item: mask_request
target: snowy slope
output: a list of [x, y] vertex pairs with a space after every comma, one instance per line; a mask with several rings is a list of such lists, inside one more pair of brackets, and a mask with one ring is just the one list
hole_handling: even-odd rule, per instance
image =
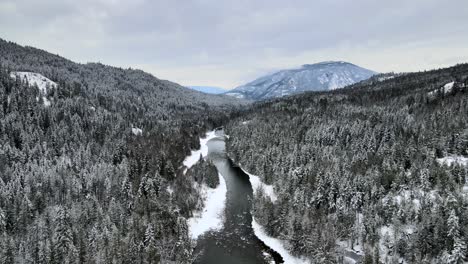
[[428, 93], [429, 98], [437, 96], [438, 93], [445, 94], [443, 95], [451, 93], [455, 84], [455, 82], [453, 81], [446, 84], [442, 87], [439, 89], [437, 89]]
[[[30, 72], [11, 72], [10, 75], [13, 79], [19, 78], [24, 82], [28, 82], [29, 86], [37, 86], [39, 90], [42, 95], [42, 98], [44, 106], [47, 107], [51, 105], [51, 101], [47, 98], [48, 89], [52, 89], [57, 87], [57, 84], [46, 77], [38, 73]], [[39, 97], [35, 99], [39, 100]]]
[[46, 77], [38, 73], [30, 72], [11, 72], [10, 75], [11, 77], [16, 79], [17, 77], [21, 78], [22, 81], [27, 81], [31, 87], [32, 86], [37, 85], [41, 93], [46, 94], [47, 94], [47, 89], [50, 88], [56, 88], [57, 84]]
[[276, 73], [259, 78], [245, 85], [235, 88], [225, 94], [240, 98], [259, 100], [284, 96], [307, 91], [313, 91], [332, 90], [344, 87], [369, 78], [377, 73], [363, 68], [353, 64], [341, 61], [337, 62], [324, 62], [313, 64], [307, 64], [298, 69], [283, 70]]

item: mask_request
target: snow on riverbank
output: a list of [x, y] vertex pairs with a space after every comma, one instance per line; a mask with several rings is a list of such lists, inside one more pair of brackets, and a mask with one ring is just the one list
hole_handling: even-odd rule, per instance
[[183, 164], [187, 169], [190, 168], [200, 160], [200, 155], [205, 158], [208, 154], [208, 149], [207, 142], [211, 139], [217, 137], [214, 130], [209, 132], [207, 132], [204, 138], [200, 138], [200, 149], [198, 150], [193, 150], [191, 151], [191, 155], [187, 156], [183, 162]]
[[219, 172], [218, 175], [220, 184], [214, 189], [210, 188], [204, 184], [198, 186], [200, 190], [201, 195], [204, 201], [204, 207], [201, 212], [194, 214], [194, 216], [188, 219], [189, 235], [190, 233], [191, 238], [196, 239], [201, 235], [210, 230], [218, 230], [223, 227], [225, 203], [226, 199], [227, 189], [225, 179]]
[[[205, 184], [200, 185], [195, 182], [195, 186], [199, 191], [204, 203], [202, 210], [194, 212], [194, 216], [188, 219], [188, 225], [190, 237], [196, 240], [201, 235], [210, 230], [218, 230], [223, 227], [224, 217], [224, 213], [227, 190], [225, 179], [219, 172], [218, 174], [219, 180], [219, 184], [214, 190]], [[200, 138], [200, 149], [196, 150], [192, 150], [190, 155], [185, 158], [182, 164], [186, 167], [185, 172], [200, 160], [200, 156], [205, 157], [208, 155], [208, 150], [207, 141], [216, 137], [215, 131], [206, 132], [205, 138]]]
[[262, 182], [259, 176], [253, 175], [241, 168], [244, 173], [248, 175], [253, 189], [254, 195], [256, 196], [258, 192], [258, 190], [262, 189], [265, 195], [270, 198], [270, 199], [273, 203], [277, 200], [277, 196], [275, 193], [272, 185], [268, 185]]
[[289, 252], [284, 246], [285, 242], [279, 239], [268, 236], [265, 232], [262, 226], [261, 226], [256, 222], [255, 218], [253, 218], [252, 223], [252, 227], [256, 236], [262, 241], [269, 247], [280, 254], [284, 260], [284, 264], [305, 264], [310, 263], [309, 261], [305, 259], [292, 256]]
[[[254, 216], [252, 222], [252, 226], [255, 235], [269, 247], [280, 254], [283, 258], [285, 264], [298, 264], [311, 263], [307, 260], [302, 258], [298, 258], [291, 255], [284, 245], [286, 244], [285, 241], [275, 238], [268, 236], [265, 232], [262, 226], [256, 222]], [[244, 173], [248, 175], [253, 189], [254, 196], [256, 196], [261, 188], [265, 196], [270, 198], [273, 203], [277, 200], [277, 196], [275, 192], [272, 185], [268, 185], [262, 182], [259, 176], [253, 175], [241, 168]]]

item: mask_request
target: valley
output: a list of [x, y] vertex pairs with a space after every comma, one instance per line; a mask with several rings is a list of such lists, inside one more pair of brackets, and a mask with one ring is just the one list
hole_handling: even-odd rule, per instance
[[342, 61], [318, 63], [260, 78], [242, 88], [215, 95], [195, 91], [139, 70], [118, 68], [98, 63], [79, 64], [45, 51], [0, 40], [0, 263], [370, 263], [462, 263], [466, 258], [468, 235], [468, 168], [468, 65], [464, 64], [429, 71], [395, 74], [380, 74]]

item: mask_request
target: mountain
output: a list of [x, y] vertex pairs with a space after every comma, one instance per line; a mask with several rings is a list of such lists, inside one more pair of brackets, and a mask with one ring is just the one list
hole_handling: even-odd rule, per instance
[[363, 68], [347, 62], [339, 61], [330, 61], [313, 64], [305, 64], [301, 68], [284, 70], [257, 79], [244, 85], [238, 87], [225, 94], [240, 98], [259, 100], [281, 97], [307, 91], [315, 91], [332, 90], [344, 87], [369, 78], [377, 73], [376, 72]]
[[264, 194], [254, 197], [254, 219], [270, 235], [287, 244], [293, 255], [307, 257], [311, 263], [342, 263], [338, 259], [351, 259], [348, 263], [465, 263], [468, 220], [468, 180], [468, 63], [448, 68], [422, 72], [376, 76], [343, 89], [317, 93], [306, 93], [256, 103], [244, 108], [232, 117], [224, 127], [230, 138], [227, 144], [228, 155], [246, 171], [259, 177], [262, 182], [273, 186], [275, 201]]
[[[153, 109], [162, 108], [168, 111], [156, 111], [160, 114], [167, 114], [174, 111], [173, 104], [188, 107], [223, 106], [232, 106], [243, 102], [238, 100], [234, 101], [230, 97], [218, 95], [212, 95], [198, 92], [170, 81], [159, 79], [152, 75], [141, 70], [133, 69], [125, 69], [106, 65], [99, 63], [90, 63], [82, 64], [73, 62], [67, 59], [33, 47], [25, 47], [0, 39], [0, 54], [1, 66], [12, 71], [29, 72], [33, 75], [38, 73], [57, 83], [77, 84], [85, 93], [102, 95], [109, 92], [113, 93], [111, 100], [124, 97], [129, 100], [135, 100], [136, 106], [148, 103], [148, 107]], [[145, 95], [145, 100], [141, 100], [140, 95]], [[149, 100], [154, 101], [149, 104]]]
[[194, 90], [205, 93], [210, 94], [222, 94], [226, 92], [226, 90], [222, 88], [218, 87], [210, 86], [186, 86], [189, 88], [193, 90]]

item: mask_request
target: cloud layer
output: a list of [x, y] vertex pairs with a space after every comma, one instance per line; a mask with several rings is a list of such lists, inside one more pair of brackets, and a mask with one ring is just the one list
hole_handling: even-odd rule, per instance
[[232, 88], [265, 73], [280, 69], [326, 60], [345, 60], [376, 71], [413, 71], [441, 67], [468, 61], [468, 0], [443, 1], [439, 0], [398, 0], [388, 1], [366, 0], [297, 0], [293, 1], [255, 0], [222, 1], [217, 0], [51, 0], [0, 0], [0, 37], [25, 45], [36, 46], [80, 62], [99, 61], [116, 66], [142, 68], [158, 77], [178, 82], [184, 85], [210, 85]]

